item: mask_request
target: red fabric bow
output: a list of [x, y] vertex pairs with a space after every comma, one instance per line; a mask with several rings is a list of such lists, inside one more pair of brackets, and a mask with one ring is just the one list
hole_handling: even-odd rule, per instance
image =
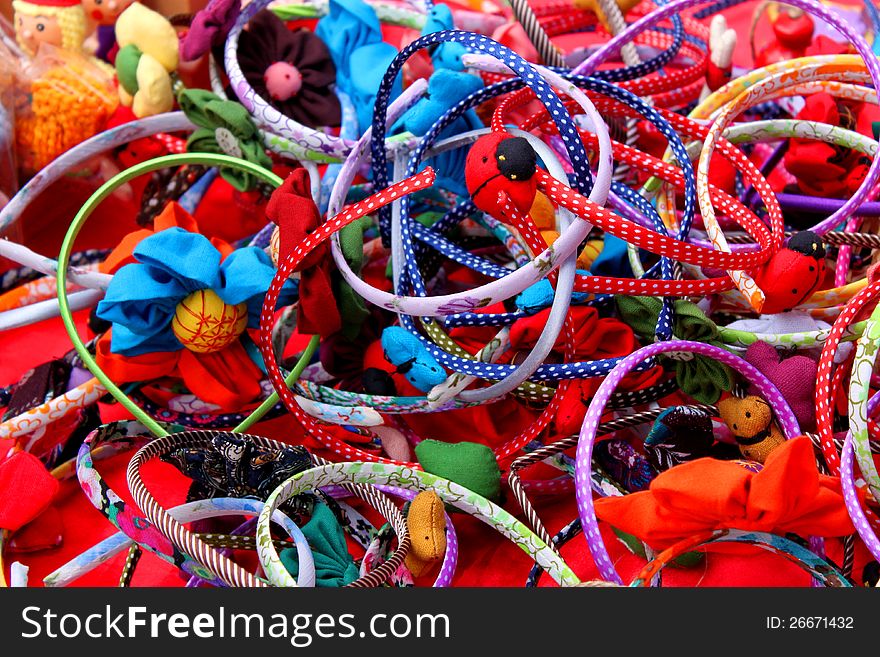
[[600, 519], [643, 540], [656, 549], [662, 549], [704, 530], [727, 528], [783, 534], [790, 532], [803, 536], [839, 537], [851, 534], [854, 530], [843, 500], [839, 479], [817, 473], [812, 443], [806, 436], [788, 441], [773, 451], [760, 471], [756, 473], [735, 462], [703, 458], [676, 466], [662, 473], [651, 482], [649, 490], [620, 497], [596, 499], [596, 513]]
[[[297, 323], [298, 329], [302, 334], [317, 334], [324, 337], [340, 331], [341, 319], [333, 293], [330, 272], [331, 261], [329, 241], [325, 241], [305, 257], [295, 269], [301, 274]], [[279, 263], [321, 225], [321, 215], [311, 196], [308, 173], [305, 169], [297, 169], [291, 173], [280, 187], [272, 194], [266, 210], [266, 216], [279, 227]]]
[[[589, 306], [578, 306], [570, 308], [570, 316], [575, 335], [575, 357], [581, 360], [610, 358], [627, 355], [639, 347], [631, 328], [619, 320], [612, 318], [600, 318], [596, 309]], [[549, 308], [532, 315], [519, 319], [511, 326], [510, 339], [512, 348], [518, 350], [532, 349], [543, 331], [550, 313]], [[561, 354], [564, 352], [565, 335], [563, 330], [556, 339], [553, 350]]]

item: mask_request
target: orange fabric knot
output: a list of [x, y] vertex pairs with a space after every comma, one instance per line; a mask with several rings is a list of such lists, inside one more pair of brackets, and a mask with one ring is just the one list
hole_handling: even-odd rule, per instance
[[818, 474], [811, 440], [803, 436], [788, 441], [773, 451], [760, 471], [754, 472], [735, 462], [703, 458], [676, 466], [660, 474], [652, 481], [649, 490], [620, 497], [599, 499], [595, 503], [597, 516], [602, 520], [641, 539], [656, 549], [662, 549], [702, 531], [727, 528], [783, 534], [790, 532], [803, 536], [839, 537], [853, 533], [854, 529], [845, 506], [838, 478]]

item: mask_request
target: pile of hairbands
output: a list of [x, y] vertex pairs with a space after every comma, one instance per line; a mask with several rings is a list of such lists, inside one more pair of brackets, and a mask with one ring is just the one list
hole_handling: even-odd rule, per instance
[[[282, 3], [211, 0], [199, 13], [164, 16], [135, 1], [81, 45], [65, 31], [79, 3], [20, 2], [16, 37], [0, 34], [12, 70], [0, 110], [13, 143], [0, 142], [0, 171], [11, 171], [0, 197], [0, 372], [0, 583], [16, 586], [358, 587], [461, 586], [877, 586], [880, 574], [880, 502], [878, 394], [880, 199], [877, 6], [799, 0], [745, 4], [740, 0], [557, 0], [435, 4], [429, 0], [339, 0]], [[57, 29], [68, 41], [34, 45]]]

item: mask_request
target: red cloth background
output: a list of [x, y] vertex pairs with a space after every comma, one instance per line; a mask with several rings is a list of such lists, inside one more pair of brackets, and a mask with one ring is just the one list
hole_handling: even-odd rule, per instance
[[[452, 516], [461, 546], [455, 586], [522, 586], [532, 563], [523, 552], [480, 521], [462, 514]], [[786, 560], [758, 549], [747, 549], [742, 554], [710, 553], [697, 567], [689, 569], [667, 568], [663, 579], [666, 586], [807, 586], [810, 580], [804, 572]], [[30, 586], [41, 586], [43, 577], [89, 547], [116, 531], [84, 497], [75, 479], [62, 482], [55, 504], [62, 522], [63, 543], [60, 547], [28, 554], [6, 553], [6, 565], [18, 559], [30, 567]], [[57, 253], [67, 222], [55, 223], [46, 220], [46, 216], [71, 218], [90, 192], [82, 182], [66, 180], [44, 193], [8, 235], [47, 255]], [[52, 320], [4, 333], [0, 342], [0, 386], [12, 383], [34, 365], [64, 354], [71, 346], [60, 320]], [[134, 205], [122, 198], [107, 200], [88, 223], [77, 243], [77, 249], [114, 245], [120, 237], [136, 228], [133, 221]], [[183, 502], [187, 482], [170, 464], [150, 463], [143, 470], [144, 481], [165, 508]], [[184, 581], [175, 569], [148, 553], [143, 556], [132, 582], [137, 586], [182, 586]], [[573, 494], [564, 498], [534, 499], [535, 507], [552, 534], [559, 530], [577, 515]], [[734, 60], [737, 66], [748, 66], [748, 25], [755, 3], [746, 3], [723, 12], [741, 35]], [[597, 578], [597, 572], [581, 535], [564, 547], [561, 553], [581, 579]], [[602, 531], [618, 571], [628, 582], [645, 563], [624, 549], [606, 526]], [[75, 586], [116, 586], [125, 557], [123, 553], [75, 582]], [[95, 464], [106, 480], [122, 497], [128, 497], [124, 471], [130, 455], [125, 454]], [[302, 430], [285, 416], [253, 427], [251, 431], [295, 443], [303, 440]], [[102, 405], [102, 416], [105, 422], [126, 417], [119, 407]], [[830, 557], [840, 563], [841, 552], [838, 542], [827, 542]], [[757, 31], [758, 47], [770, 37], [765, 20]], [[517, 505], [508, 492], [505, 508], [517, 515]], [[80, 331], [85, 335], [85, 312], [76, 314]], [[540, 585], [552, 585], [552, 581], [544, 575]], [[863, 553], [857, 561], [857, 572], [864, 560]], [[418, 583], [430, 584], [430, 576]]]

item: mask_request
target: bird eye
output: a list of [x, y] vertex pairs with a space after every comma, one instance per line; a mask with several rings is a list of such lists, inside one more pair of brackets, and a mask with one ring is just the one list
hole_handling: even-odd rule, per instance
[[811, 272], [815, 271], [815, 267], [811, 265], [810, 267], [809, 265], [809, 271]]
[[792, 293], [795, 294], [799, 293], [798, 292], [798, 290], [796, 289], [792, 289]]
[[488, 162], [488, 158], [487, 156], [483, 156], [482, 161], [483, 163], [487, 163]]
[[751, 414], [750, 412], [746, 412], [745, 414], [746, 418], [751, 418]]

